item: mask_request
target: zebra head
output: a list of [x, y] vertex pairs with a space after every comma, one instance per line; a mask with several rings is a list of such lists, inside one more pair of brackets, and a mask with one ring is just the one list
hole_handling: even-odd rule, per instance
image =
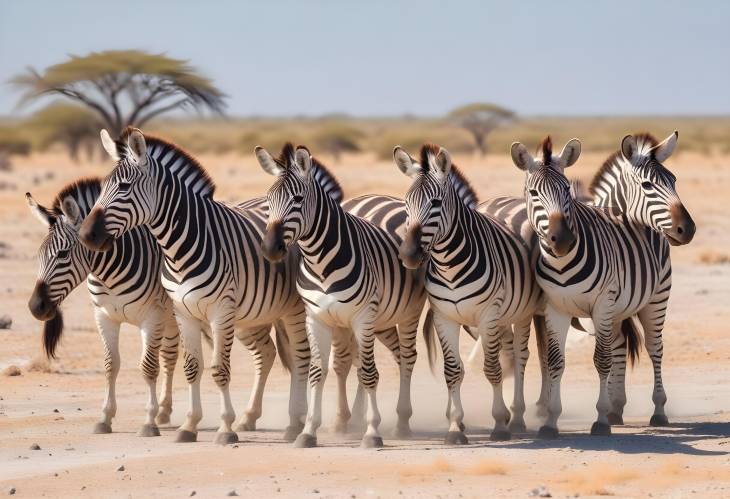
[[256, 157], [263, 170], [277, 178], [267, 193], [269, 215], [267, 227], [262, 242], [262, 250], [264, 257], [273, 262], [281, 261], [285, 257], [288, 247], [297, 241], [311, 224], [315, 209], [313, 199], [316, 182], [312, 174], [313, 159], [306, 147], [300, 146], [295, 150], [290, 142], [283, 147], [279, 158], [273, 158], [261, 145], [255, 148]]
[[156, 192], [152, 169], [152, 159], [148, 156], [146, 142], [141, 130], [129, 127], [121, 136], [119, 140], [113, 141], [106, 130], [101, 130], [101, 138], [104, 148], [116, 163], [115, 167], [103, 183], [101, 193], [95, 205], [82, 224], [79, 233], [81, 241], [89, 248], [96, 251], [107, 251], [111, 249], [113, 240], [135, 227], [145, 224], [151, 220], [156, 204]]
[[413, 178], [414, 182], [407, 192], [405, 198], [407, 216], [406, 223], [406, 234], [400, 246], [399, 255], [405, 267], [412, 269], [418, 268], [428, 257], [434, 244], [444, 232], [446, 215], [448, 210], [444, 208], [444, 198], [447, 190], [452, 163], [450, 155], [446, 149], [431, 145], [423, 145], [421, 152], [420, 164], [399, 146], [395, 147], [393, 153], [395, 163], [404, 174]]
[[621, 142], [621, 153], [623, 157], [621, 177], [626, 190], [627, 215], [642, 224], [646, 225], [663, 234], [671, 245], [681, 245], [689, 243], [693, 238], [696, 228], [693, 220], [681, 201], [675, 189], [676, 178], [662, 163], [674, 152], [679, 133], [675, 131], [660, 144], [648, 134], [626, 135]]
[[564, 169], [574, 164], [580, 155], [581, 145], [578, 139], [570, 140], [559, 155], [553, 155], [551, 138], [547, 137], [540, 146], [542, 158], [533, 158], [524, 145], [518, 142], [512, 143], [511, 154], [513, 161], [518, 168], [526, 172], [525, 195], [529, 219], [533, 228], [538, 236], [542, 247], [555, 256], [563, 256], [571, 250], [576, 241], [573, 212], [574, 193], [570, 183], [564, 174]]

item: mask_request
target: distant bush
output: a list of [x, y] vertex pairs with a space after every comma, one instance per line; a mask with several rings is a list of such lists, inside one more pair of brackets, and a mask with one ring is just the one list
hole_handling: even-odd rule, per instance
[[20, 133], [18, 131], [16, 127], [6, 126], [0, 126], [0, 170], [9, 170], [11, 166], [11, 156], [18, 155], [28, 155], [31, 150], [31, 142]]
[[319, 151], [332, 155], [336, 161], [339, 160], [342, 153], [357, 152], [361, 150], [360, 142], [365, 137], [365, 133], [360, 129], [347, 124], [335, 122], [331, 122], [323, 125], [313, 133], [312, 140], [312, 147]]

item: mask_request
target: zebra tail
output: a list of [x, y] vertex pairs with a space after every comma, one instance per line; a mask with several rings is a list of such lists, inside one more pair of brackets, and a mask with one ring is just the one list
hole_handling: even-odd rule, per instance
[[428, 362], [432, 374], [435, 374], [434, 368], [436, 361], [437, 353], [435, 341], [435, 329], [433, 323], [433, 310], [429, 308], [424, 320], [422, 332], [424, 340], [426, 345]]
[[43, 343], [45, 352], [48, 359], [56, 359], [56, 350], [61, 338], [63, 331], [63, 317], [60, 308], [56, 310], [56, 315], [51, 319], [44, 322], [44, 326]]
[[276, 348], [279, 354], [280, 359], [285, 370], [289, 373], [291, 373], [292, 366], [292, 362], [289, 338], [288, 338], [285, 327], [281, 321], [276, 321], [274, 324]]
[[533, 324], [535, 329], [538, 357], [542, 365], [547, 365], [547, 332], [545, 316], [541, 315], [533, 315]]
[[638, 362], [641, 348], [641, 335], [632, 318], [630, 317], [623, 320], [621, 326], [622, 333], [626, 340], [626, 352], [629, 362], [632, 367]]
[[573, 317], [571, 320], [571, 326], [576, 329], [583, 332], [588, 332], [583, 326], [579, 319], [577, 317]]

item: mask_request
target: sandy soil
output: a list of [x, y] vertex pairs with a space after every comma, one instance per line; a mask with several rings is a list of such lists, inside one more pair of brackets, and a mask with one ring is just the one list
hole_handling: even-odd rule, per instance
[[[564, 387], [563, 437], [553, 442], [536, 441], [537, 418], [528, 419], [529, 432], [503, 444], [489, 442], [491, 392], [479, 366], [469, 366], [463, 392], [470, 446], [455, 448], [443, 446], [445, 394], [442, 375], [430, 375], [422, 346], [414, 380], [414, 440], [400, 441], [388, 438], [395, 421], [397, 370], [389, 356], [378, 349], [385, 448], [377, 451], [358, 448], [359, 434], [341, 438], [329, 432], [333, 417], [334, 378], [327, 381], [325, 421], [318, 449], [298, 450], [280, 440], [286, 421], [288, 379], [277, 360], [266, 392], [263, 417], [256, 432], [239, 433], [241, 444], [223, 448], [212, 443], [217, 422], [218, 395], [208, 374], [203, 383], [205, 415], [197, 444], [174, 444], [171, 439], [187, 408], [185, 378], [176, 376], [172, 422], [159, 438], [145, 439], [134, 436], [142, 420], [145, 389], [136, 366], [140, 348], [137, 332], [126, 326], [122, 332], [122, 368], [118, 384], [118, 411], [112, 435], [92, 435], [90, 431], [100, 411], [103, 382], [101, 351], [85, 288], [70, 295], [64, 306], [67, 327], [57, 361], [49, 365], [40, 360], [40, 327], [25, 307], [36, 278], [35, 251], [45, 231], [27, 211], [22, 193], [29, 189], [38, 200], [48, 202], [66, 182], [86, 174], [104, 174], [110, 166], [107, 162], [74, 164], [61, 155], [38, 155], [17, 161], [13, 172], [0, 172], [0, 240], [0, 310], [14, 319], [11, 330], [0, 330], [0, 371], [13, 364], [21, 368], [22, 376], [0, 376], [0, 495], [16, 488], [16, 496], [125, 497], [170, 496], [222, 497], [235, 490], [239, 496], [377, 497], [431, 495], [446, 497], [525, 497], [542, 485], [555, 497], [580, 495], [729, 497], [730, 493], [730, 369], [729, 310], [730, 286], [730, 226], [724, 205], [730, 190], [730, 163], [726, 157], [702, 157], [686, 152], [667, 162], [677, 175], [680, 195], [697, 222], [698, 232], [691, 246], [673, 249], [674, 287], [665, 336], [665, 381], [671, 427], [652, 430], [647, 425], [651, 410], [651, 365], [645, 357], [629, 375], [629, 399], [623, 428], [615, 428], [613, 437], [591, 437], [587, 432], [595, 415], [596, 377], [592, 364], [592, 340], [577, 333], [571, 337]], [[349, 196], [375, 192], [402, 195], [409, 183], [392, 164], [361, 155], [348, 157], [333, 168]], [[200, 157], [219, 184], [218, 198], [240, 200], [263, 194], [271, 181], [256, 165], [253, 157]], [[455, 157], [484, 199], [495, 195], [520, 194], [521, 175], [504, 155], [486, 158]], [[243, 410], [252, 381], [252, 364], [242, 346], [233, 350], [233, 391], [239, 412]], [[603, 158], [586, 153], [570, 173], [587, 182]], [[533, 355], [528, 371], [528, 401], [537, 399], [538, 371]], [[464, 355], [472, 346], [468, 338], [461, 344]]]

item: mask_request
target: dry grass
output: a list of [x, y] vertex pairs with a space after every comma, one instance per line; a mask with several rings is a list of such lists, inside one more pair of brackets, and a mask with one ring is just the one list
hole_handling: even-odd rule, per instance
[[467, 469], [467, 473], [471, 475], [506, 475], [508, 471], [508, 467], [505, 463], [489, 459], [483, 459]]
[[439, 457], [434, 459], [430, 464], [411, 465], [402, 468], [399, 472], [402, 477], [416, 477], [429, 476], [435, 473], [445, 473], [454, 471], [454, 467], [445, 459]]
[[730, 254], [717, 250], [706, 250], [700, 253], [698, 259], [700, 263], [707, 265], [727, 264], [730, 263]]
[[641, 477], [640, 473], [633, 470], [617, 469], [613, 469], [603, 465], [597, 464], [589, 466], [584, 470], [576, 472], [568, 472], [558, 477], [556, 481], [562, 486], [568, 489], [571, 493], [585, 495], [614, 495], [607, 487], [623, 484]]

